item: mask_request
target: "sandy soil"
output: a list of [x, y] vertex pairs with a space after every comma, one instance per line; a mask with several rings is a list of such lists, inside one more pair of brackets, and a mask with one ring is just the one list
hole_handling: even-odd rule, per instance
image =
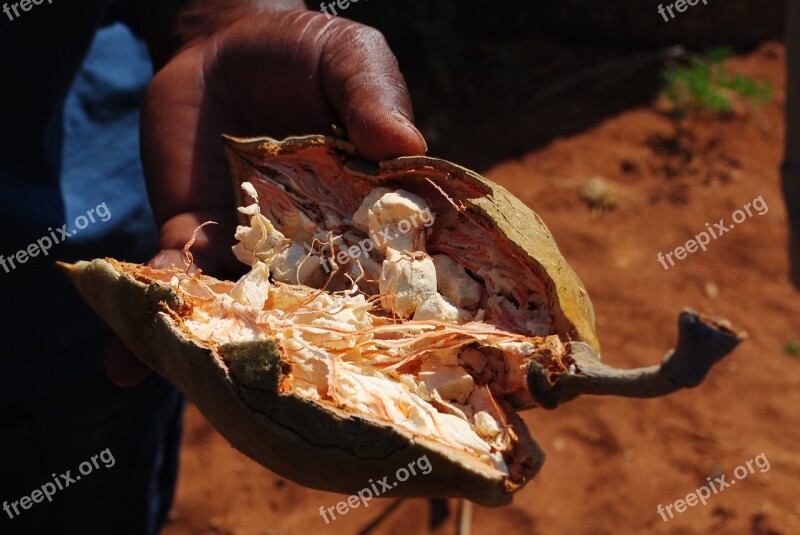
[[[561, 533], [800, 534], [800, 360], [783, 352], [787, 340], [800, 337], [798, 292], [787, 283], [786, 216], [777, 184], [784, 128], [782, 116], [784, 53], [782, 45], [768, 42], [752, 53], [730, 60], [729, 68], [774, 81], [776, 98], [758, 112], [745, 112], [727, 120], [701, 115], [676, 120], [661, 112], [648, 83], [636, 84], [637, 75], [566, 92], [527, 115], [475, 115], [448, 140], [432, 144], [432, 153], [474, 166], [519, 196], [545, 219], [566, 257], [584, 281], [595, 304], [604, 360], [622, 368], [654, 364], [674, 342], [677, 313], [685, 306], [726, 317], [751, 336], [732, 356], [715, 368], [702, 387], [653, 401], [582, 398], [553, 411], [535, 410], [525, 414], [526, 422], [548, 456], [539, 476], [517, 495], [513, 505], [498, 509], [474, 508], [473, 533]], [[449, 514], [423, 499], [374, 502], [369, 509], [356, 509], [327, 527], [317, 510], [335, 504], [341, 496], [302, 488], [254, 464], [229, 446], [193, 407], [188, 408], [182, 467], [176, 503], [166, 535], [190, 533], [300, 535], [308, 533], [360, 533], [379, 521], [368, 533], [455, 533], [457, 501], [449, 502]], [[769, 212], [748, 218], [708, 246], [665, 271], [655, 257], [670, 251], [723, 217], [730, 226], [732, 213], [761, 195]], [[759, 470], [665, 523], [656, 508], [684, 497], [714, 476], [732, 481], [735, 468], [764, 453], [770, 470]], [[557, 109], [568, 119], [594, 107], [597, 120], [568, 136], [552, 139], [552, 117]], [[590, 182], [595, 190], [593, 209], [584, 197]], [[614, 101], [614, 114], [602, 114], [607, 101]], [[492, 160], [497, 154], [518, 155]]]

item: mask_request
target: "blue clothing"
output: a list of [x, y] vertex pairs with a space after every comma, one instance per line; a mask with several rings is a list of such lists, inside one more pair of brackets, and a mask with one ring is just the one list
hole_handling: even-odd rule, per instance
[[[145, 190], [139, 155], [138, 124], [140, 102], [152, 73], [146, 47], [127, 21], [127, 2], [110, 0], [53, 1], [37, 4], [12, 21], [0, 12], [0, 66], [2, 74], [0, 108], [0, 285], [4, 307], [0, 333], [4, 344], [0, 356], [0, 507], [0, 533], [157, 533], [171, 505], [176, 480], [183, 400], [176, 390], [155, 374], [132, 389], [113, 386], [103, 371], [102, 356], [110, 331], [82, 300], [67, 278], [55, 268], [54, 260], [71, 261], [106, 256], [142, 263], [154, 254], [157, 235]], [[77, 480], [44, 502], [35, 492], [58, 481], [68, 469]], [[116, 459], [112, 467], [85, 465], [105, 450]], [[77, 481], [80, 467], [92, 471]]]
[[[0, 227], [3, 233], [0, 242], [0, 286], [6, 306], [2, 324], [3, 350], [0, 354], [0, 403], [35, 395], [99, 369], [107, 327], [83, 302], [66, 277], [54, 267], [55, 260], [69, 261], [108, 256], [142, 263], [155, 253], [156, 231], [145, 192], [139, 154], [138, 133], [139, 106], [152, 71], [145, 46], [126, 24], [114, 19], [122, 10], [115, 2], [83, 1], [79, 4], [65, 2], [43, 3], [14, 21], [0, 19], [0, 60], [4, 75], [0, 137]], [[65, 225], [72, 236], [65, 238], [58, 229]], [[24, 252], [20, 263], [18, 250]]]

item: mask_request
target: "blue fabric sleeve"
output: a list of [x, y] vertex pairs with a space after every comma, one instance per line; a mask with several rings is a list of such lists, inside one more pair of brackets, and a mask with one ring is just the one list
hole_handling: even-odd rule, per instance
[[[140, 102], [152, 73], [146, 47], [127, 26], [119, 22], [87, 30], [95, 34], [87, 48], [83, 35], [71, 35], [70, 20], [63, 20], [61, 33], [50, 38], [63, 39], [47, 49], [48, 43], [38, 42], [25, 48], [29, 35], [16, 30], [17, 42], [7, 35], [0, 39], [0, 46], [19, 47], [2, 53], [3, 68], [15, 77], [8, 87], [12, 96], [3, 106], [13, 106], [6, 120], [0, 121], [0, 256], [0, 285], [5, 305], [2, 322], [4, 349], [0, 354], [0, 403], [29, 396], [87, 374], [101, 366], [102, 348], [108, 334], [107, 327], [83, 302], [65, 276], [54, 267], [54, 260], [70, 261], [108, 256], [143, 263], [155, 252], [156, 230], [147, 199], [139, 156], [138, 123]], [[51, 7], [43, 4], [10, 25], [27, 24], [29, 32], [37, 32], [36, 17]], [[38, 30], [36, 40], [48, 40], [47, 34]], [[81, 65], [72, 73], [68, 65]]]

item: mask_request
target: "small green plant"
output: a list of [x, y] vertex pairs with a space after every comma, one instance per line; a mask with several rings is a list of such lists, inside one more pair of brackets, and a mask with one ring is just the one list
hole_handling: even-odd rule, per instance
[[786, 342], [784, 348], [784, 352], [789, 355], [796, 357], [800, 357], [800, 341], [793, 339]]
[[769, 80], [761, 82], [740, 74], [731, 76], [725, 70], [723, 62], [734, 53], [730, 47], [720, 47], [708, 51], [706, 56], [692, 56], [688, 65], [674, 67], [662, 71], [662, 77], [666, 84], [663, 94], [679, 111], [689, 111], [703, 108], [722, 115], [732, 113], [735, 99], [742, 98], [757, 107], [769, 101], [773, 92], [773, 86]]

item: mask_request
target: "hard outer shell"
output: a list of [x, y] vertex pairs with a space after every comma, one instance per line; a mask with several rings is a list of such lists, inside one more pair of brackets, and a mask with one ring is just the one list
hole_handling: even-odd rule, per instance
[[[513, 493], [538, 472], [544, 457], [523, 423], [511, 410], [506, 412], [511, 426], [519, 439], [511, 456], [515, 461], [514, 478], [506, 477], [470, 456], [461, 454], [364, 415], [355, 415], [279, 391], [285, 365], [274, 341], [231, 344], [213, 350], [194, 343], [179, 325], [180, 310], [190, 305], [163, 283], [137, 273], [109, 259], [62, 266], [88, 302], [139, 358], [178, 387], [233, 446], [269, 469], [302, 485], [350, 495], [387, 476], [393, 481], [395, 473], [426, 454], [433, 468], [429, 474], [413, 476], [384, 494], [390, 496], [463, 497], [482, 505], [495, 506], [510, 503]], [[335, 185], [352, 204], [344, 211], [354, 212], [365, 192], [376, 186], [428, 181], [462, 207], [460, 212], [507, 252], [543, 290], [550, 319], [550, 330], [564, 340], [583, 341], [599, 351], [594, 329], [594, 312], [584, 287], [562, 257], [548, 229], [535, 213], [503, 188], [466, 169], [446, 161], [424, 157], [400, 158], [374, 165], [359, 159], [351, 143], [324, 135], [278, 140], [267, 138], [240, 140], [226, 137], [226, 147], [237, 186], [245, 181], [257, 182], [265, 173], [301, 173], [305, 176], [321, 176]]]
[[544, 459], [543, 453], [529, 435], [523, 422], [511, 413], [509, 422], [520, 439], [513, 455], [523, 461], [522, 482], [515, 484], [470, 456], [459, 454], [381, 422], [323, 406], [290, 393], [278, 393], [283, 367], [276, 343], [268, 341], [223, 345], [218, 352], [195, 344], [178, 326], [175, 318], [183, 307], [190, 306], [163, 282], [125, 274], [123, 264], [112, 259], [98, 259], [61, 265], [86, 300], [135, 354], [148, 365], [171, 382], [194, 403], [216, 429], [240, 451], [280, 475], [308, 487], [345, 494], [354, 494], [387, 476], [390, 483], [395, 480], [395, 472], [426, 455], [432, 467], [431, 473], [412, 476], [381, 496], [463, 497], [488, 507], [510, 503], [514, 491], [536, 474]]

